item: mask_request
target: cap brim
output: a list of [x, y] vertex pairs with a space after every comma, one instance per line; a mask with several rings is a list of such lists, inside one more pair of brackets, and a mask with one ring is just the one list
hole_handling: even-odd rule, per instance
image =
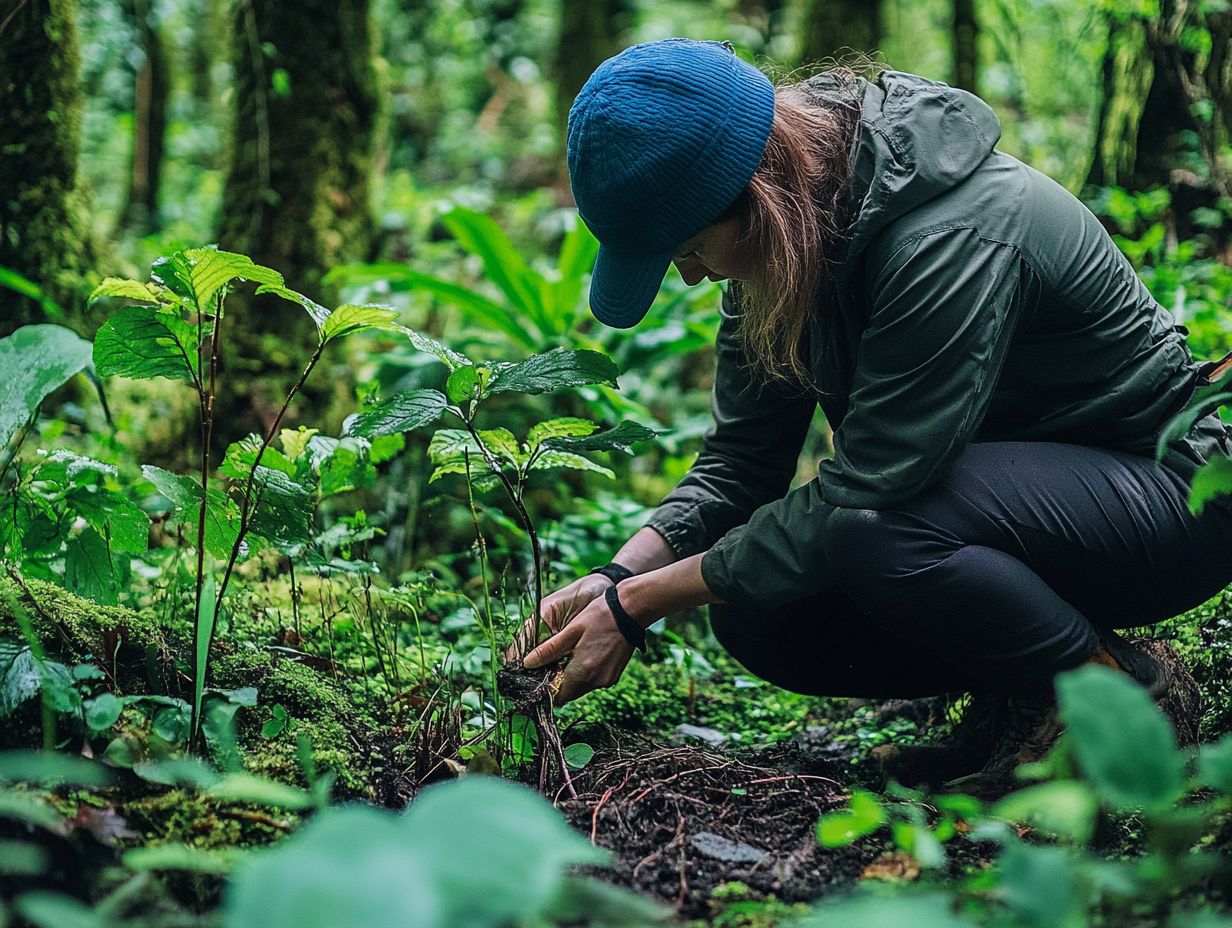
[[630, 328], [643, 318], [657, 295], [672, 259], [672, 255], [631, 257], [615, 254], [607, 247], [600, 244], [591, 281], [589, 302], [593, 315], [603, 324], [617, 328]]

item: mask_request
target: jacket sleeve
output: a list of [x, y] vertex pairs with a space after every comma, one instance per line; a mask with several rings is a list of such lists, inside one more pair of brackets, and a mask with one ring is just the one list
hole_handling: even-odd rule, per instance
[[704, 556], [700, 564], [706, 585], [722, 600], [749, 608], [775, 607], [834, 585], [821, 548], [828, 520], [837, 507], [884, 509], [910, 499], [935, 481], [975, 434], [986, 412], [1020, 314], [1021, 257], [1012, 246], [983, 239], [971, 228], [948, 228], [911, 238], [869, 274], [870, 317], [859, 344], [848, 412], [834, 436], [834, 458], [820, 462], [818, 477], [756, 510], [746, 524], [727, 532]]
[[682, 559], [705, 550], [731, 528], [747, 520], [756, 508], [783, 495], [790, 484], [816, 403], [812, 394], [789, 392], [777, 387], [754, 385], [745, 368], [745, 358], [735, 339], [740, 284], [732, 281], [724, 292], [720, 308], [721, 320], [716, 342], [717, 368], [711, 401], [714, 423], [704, 435], [702, 452], [686, 474], [645, 523], [660, 533]]

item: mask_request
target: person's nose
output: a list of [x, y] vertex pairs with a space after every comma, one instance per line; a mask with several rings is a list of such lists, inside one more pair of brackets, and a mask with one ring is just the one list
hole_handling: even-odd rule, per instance
[[710, 272], [701, 262], [691, 259], [683, 261], [675, 261], [676, 266], [684, 282], [689, 286], [693, 286], [705, 279]]

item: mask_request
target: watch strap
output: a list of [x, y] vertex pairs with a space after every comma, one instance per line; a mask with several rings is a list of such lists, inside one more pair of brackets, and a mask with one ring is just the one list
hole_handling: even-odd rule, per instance
[[635, 575], [634, 572], [628, 568], [615, 562], [611, 562], [603, 566], [594, 568], [587, 573], [592, 574], [600, 574], [610, 579], [616, 584]]
[[619, 601], [617, 584], [613, 584], [604, 593], [606, 602], [615, 619], [618, 630], [631, 646], [644, 652], [646, 648], [646, 638], [645, 631], [640, 625], [624, 608]]

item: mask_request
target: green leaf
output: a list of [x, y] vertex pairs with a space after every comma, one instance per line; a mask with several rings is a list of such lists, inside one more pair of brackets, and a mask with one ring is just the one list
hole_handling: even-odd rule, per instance
[[578, 438], [588, 436], [598, 428], [597, 424], [589, 420], [572, 417], [562, 417], [545, 421], [532, 426], [527, 435], [527, 443], [532, 451], [547, 438]]
[[81, 701], [71, 673], [63, 664], [35, 657], [30, 648], [9, 640], [0, 639], [0, 718], [10, 715], [23, 703], [41, 692], [47, 703], [54, 711], [73, 714], [79, 710]]
[[24, 751], [19, 750], [0, 753], [0, 781], [29, 783], [47, 787], [68, 785], [90, 787], [103, 787], [111, 784], [113, 778], [110, 771], [99, 763], [84, 758], [56, 752]]
[[140, 554], [148, 549], [150, 522], [148, 516], [125, 496], [112, 490], [102, 490], [92, 491], [83, 487], [69, 493], [66, 499], [73, 509], [92, 526], [94, 530], [105, 537], [109, 534], [112, 550]]
[[24, 893], [16, 898], [14, 905], [22, 917], [37, 928], [110, 928], [109, 921], [93, 909], [72, 898], [52, 892], [39, 890]]
[[904, 892], [894, 896], [867, 896], [827, 901], [816, 908], [812, 914], [796, 924], [794, 928], [900, 928], [976, 928], [976, 922], [954, 912], [954, 902], [942, 893]]
[[311, 439], [320, 431], [314, 428], [310, 429], [300, 426], [297, 430], [281, 429], [279, 439], [286, 457], [292, 461], [298, 460], [303, 454]]
[[479, 257], [483, 265], [485, 276], [500, 289], [513, 307], [542, 330], [544, 318], [543, 298], [536, 285], [536, 277], [503, 230], [487, 215], [457, 206], [441, 217], [441, 221], [467, 251]]
[[250, 528], [252, 533], [284, 547], [309, 541], [311, 537], [309, 519], [314, 507], [310, 491], [280, 471], [262, 465], [257, 467], [254, 477], [253, 492], [254, 505], [251, 511]]
[[238, 863], [244, 859], [248, 852], [244, 849], [236, 847], [204, 848], [175, 843], [129, 849], [123, 856], [123, 866], [135, 871], [151, 871], [170, 870], [215, 875], [225, 875], [231, 872]]
[[40, 799], [25, 792], [0, 789], [0, 819], [8, 818], [53, 831], [59, 831], [63, 821], [63, 817]]
[[482, 430], [478, 432], [480, 439], [489, 450], [497, 457], [506, 461], [512, 466], [517, 467], [524, 457], [516, 438], [507, 428], [501, 428]]
[[268, 286], [283, 286], [283, 276], [273, 269], [255, 264], [251, 259], [244, 255], [219, 250], [213, 247], [187, 249], [183, 254], [191, 263], [190, 279], [197, 307], [204, 312], [213, 312], [212, 301], [217, 293], [236, 279], [240, 279]]
[[493, 364], [491, 377], [486, 387], [486, 393], [515, 392], [539, 394], [564, 388], [595, 384], [617, 385], [618, 368], [608, 356], [597, 351], [557, 348], [545, 353], [533, 355], [521, 362]]
[[84, 705], [86, 725], [93, 732], [101, 732], [110, 729], [119, 718], [123, 708], [123, 704], [121, 700], [111, 693], [103, 693], [93, 699], [86, 701]]
[[[221, 774], [203, 761], [194, 757], [179, 757], [156, 761], [145, 761], [134, 764], [133, 772], [146, 781], [170, 786], [177, 785], [186, 785], [203, 791], [221, 780]], [[187, 715], [187, 704], [183, 705]]]
[[86, 457], [66, 449], [59, 449], [49, 452], [40, 449], [39, 453], [43, 458], [43, 462], [36, 467], [34, 474], [36, 480], [53, 482], [65, 486], [95, 486], [101, 478], [118, 476], [118, 470], [115, 466]]
[[1207, 503], [1218, 497], [1232, 493], [1232, 459], [1221, 455], [1216, 455], [1194, 475], [1188, 504], [1192, 514], [1198, 515], [1202, 513]]
[[[170, 521], [187, 526], [189, 542], [196, 546], [201, 487], [194, 478], [176, 474], [151, 465], [142, 465], [142, 473], [173, 506]], [[206, 521], [204, 543], [205, 550], [216, 558], [227, 559], [238, 535], [239, 527], [239, 513], [236, 504], [222, 493], [211, 489], [207, 497]]]
[[1013, 793], [995, 805], [991, 813], [997, 817], [1016, 823], [1030, 824], [1047, 834], [1065, 836], [1078, 845], [1084, 845], [1092, 835], [1099, 803], [1090, 786], [1082, 782], [1070, 780], [1060, 780], [1031, 786]]
[[480, 393], [481, 379], [479, 372], [474, 366], [467, 365], [456, 369], [451, 372], [446, 382], [446, 394], [451, 402], [455, 404], [461, 404], [470, 400], [479, 398]]
[[320, 335], [322, 343], [363, 331], [374, 329], [386, 331], [397, 331], [397, 311], [391, 308], [374, 305], [345, 304], [332, 311], [321, 326]]
[[595, 451], [622, 451], [628, 454], [633, 454], [632, 443], [653, 438], [660, 433], [631, 421], [623, 421], [613, 428], [579, 437], [563, 436], [554, 436], [543, 439], [542, 445], [546, 447], [574, 452]]
[[107, 277], [93, 291], [88, 300], [88, 305], [92, 306], [96, 301], [106, 298], [113, 298], [137, 301], [148, 304], [155, 305], [159, 303], [158, 294], [146, 284], [136, 280]]
[[193, 682], [192, 725], [190, 740], [195, 740], [196, 733], [201, 724], [201, 713], [205, 683], [207, 674], [210, 644], [217, 617], [216, 584], [212, 565], [207, 557], [202, 566], [200, 599], [197, 605], [194, 627], [195, 664], [196, 672]]
[[382, 435], [398, 434], [420, 428], [439, 419], [447, 405], [446, 397], [438, 391], [429, 389], [417, 389], [396, 394], [388, 399], [359, 413], [347, 426], [346, 433], [371, 438]]
[[888, 821], [887, 813], [874, 794], [858, 789], [852, 791], [847, 810], [822, 816], [817, 825], [817, 837], [820, 844], [825, 847], [841, 847], [850, 845], [859, 839], [875, 831]]
[[370, 486], [376, 481], [376, 471], [369, 459], [369, 443], [363, 439], [347, 437], [336, 442], [329, 454], [318, 462], [321, 496], [328, 496]]
[[324, 324], [330, 314], [330, 310], [306, 296], [279, 284], [259, 286], [255, 291], [255, 295], [270, 294], [297, 305], [305, 310], [319, 330]]
[[91, 344], [69, 329], [49, 324], [23, 326], [0, 341], [0, 382], [5, 386], [0, 392], [0, 449], [4, 448], [35, 414], [45, 398], [90, 364]]
[[1124, 674], [1101, 666], [1090, 665], [1059, 675], [1056, 682], [1061, 714], [1082, 772], [1105, 802], [1116, 808], [1156, 811], [1170, 807], [1182, 794], [1184, 763], [1176, 744], [1173, 728], [1144, 689]]
[[114, 605], [118, 602], [119, 584], [108, 546], [102, 537], [92, 528], [87, 528], [68, 544], [65, 562], [65, 582], [68, 589], [78, 595], [104, 605]]
[[443, 362], [451, 371], [464, 366], [473, 366], [469, 359], [440, 342], [409, 328], [403, 327], [399, 330], [406, 335], [414, 347], [418, 350], [433, 355]]
[[1201, 746], [1199, 758], [1199, 776], [1202, 783], [1228, 795], [1232, 795], [1232, 735], [1225, 735], [1219, 741]]
[[596, 463], [580, 455], [561, 451], [550, 450], [540, 452], [529, 469], [533, 471], [562, 468], [600, 473], [609, 478], [614, 479], [616, 475], [612, 470]]
[[[220, 472], [234, 479], [242, 481], [247, 480], [262, 444], [262, 439], [253, 433], [245, 438], [233, 443], [228, 447]], [[261, 456], [261, 467], [277, 470], [291, 478], [295, 478], [299, 470], [295, 462], [273, 446], [265, 448]], [[311, 439], [311, 435], [305, 439], [305, 444]], [[285, 435], [290, 430], [283, 430]]]
[[0, 267], [0, 286], [25, 296], [39, 304], [45, 316], [56, 322], [63, 321], [66, 316], [65, 312], [38, 284], [18, 273], [10, 268]]
[[303, 790], [246, 773], [230, 773], [206, 790], [206, 795], [221, 801], [247, 803], [297, 810], [307, 810], [315, 807], [316, 803], [311, 794]]
[[570, 768], [576, 770], [582, 769], [593, 758], [595, 751], [590, 745], [578, 742], [567, 746], [564, 750], [564, 758]]
[[198, 368], [196, 329], [172, 314], [148, 307], [127, 307], [112, 315], [96, 334], [93, 350], [94, 367], [100, 376], [120, 376], [137, 379], [165, 378], [191, 380]]

